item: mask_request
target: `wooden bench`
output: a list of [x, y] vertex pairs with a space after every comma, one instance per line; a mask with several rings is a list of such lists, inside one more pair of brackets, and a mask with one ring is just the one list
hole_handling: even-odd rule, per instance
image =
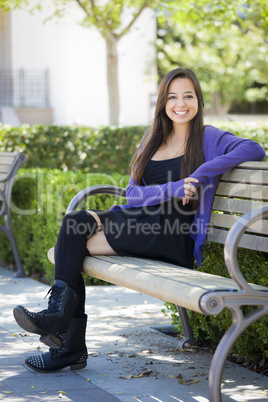
[[15, 240], [11, 224], [10, 213], [10, 209], [12, 189], [14, 178], [17, 171], [21, 164], [26, 162], [27, 158], [25, 154], [21, 153], [13, 152], [0, 152], [0, 208], [1, 206], [0, 214], [0, 218], [4, 216], [4, 225], [0, 223], [0, 230], [5, 234], [9, 241], [11, 245], [14, 258], [17, 269], [16, 274], [17, 277], [24, 277], [25, 275], [21, 262]]
[[[268, 253], [268, 221], [264, 219], [268, 217], [268, 162], [247, 162], [222, 175], [215, 197], [210, 222], [212, 230], [208, 237], [208, 241], [225, 244], [224, 253], [226, 266], [232, 279], [213, 275], [147, 259], [113, 256], [96, 256], [86, 257], [83, 269], [86, 274], [114, 284], [126, 287], [177, 305], [186, 338], [184, 342], [193, 343], [194, 339], [185, 308], [207, 315], [217, 315], [226, 307], [230, 309], [234, 321], [219, 343], [212, 360], [209, 377], [209, 397], [211, 402], [221, 402], [221, 381], [223, 370], [228, 353], [238, 336], [253, 322], [268, 313], [268, 288], [247, 283], [240, 270], [237, 261], [237, 246]], [[77, 209], [86, 198], [94, 194], [104, 193], [119, 196], [125, 196], [125, 189], [112, 186], [92, 186], [78, 193], [68, 206], [67, 213]], [[251, 313], [245, 316], [240, 308], [244, 306], [257, 306]], [[48, 252], [49, 260], [54, 261], [54, 248]]]

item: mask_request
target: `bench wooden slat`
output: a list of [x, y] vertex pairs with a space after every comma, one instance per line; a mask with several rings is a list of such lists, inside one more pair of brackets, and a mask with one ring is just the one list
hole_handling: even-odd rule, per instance
[[[95, 259], [101, 259], [101, 260], [111, 264], [120, 264], [128, 268], [141, 270], [155, 276], [161, 277], [163, 279], [171, 279], [175, 281], [179, 281], [188, 285], [202, 288], [205, 292], [209, 291], [213, 292], [225, 289], [230, 289], [234, 290], [238, 289], [237, 284], [232, 279], [198, 271], [160, 261], [136, 257], [131, 257], [103, 255], [101, 256], [94, 256], [88, 257], [88, 262], [87, 266], [93, 267], [95, 264]], [[253, 285], [255, 289], [267, 291], [267, 288], [259, 285]]]
[[[244, 234], [239, 244], [239, 248], [240, 247], [253, 250], [265, 252], [268, 252], [268, 237], [258, 236], [254, 235]], [[209, 233], [207, 237], [207, 240], [215, 243], [225, 244], [226, 237], [228, 233], [228, 230], [223, 230], [211, 227]]]
[[7, 173], [1, 173], [0, 171], [0, 179], [4, 179], [7, 175]]
[[7, 164], [8, 165], [12, 165], [13, 162], [16, 156], [15, 154], [14, 156], [12, 156], [4, 157], [0, 156], [0, 166], [3, 165]]
[[233, 170], [226, 173], [222, 175], [221, 180], [221, 181], [234, 182], [246, 183], [257, 184], [268, 184], [268, 171], [260, 170], [238, 169], [233, 169]]
[[[147, 259], [115, 256], [92, 256], [85, 258], [83, 269], [84, 273], [88, 275], [117, 285], [126, 287], [143, 293], [193, 310], [202, 313], [199, 303], [200, 298], [209, 291], [228, 290], [238, 290], [237, 284], [231, 279], [209, 274], [180, 267], [170, 264]], [[54, 263], [54, 248], [49, 250], [48, 257]], [[261, 290], [266, 288], [255, 285], [253, 286]]]
[[1, 151], [0, 156], [0, 165], [2, 164], [6, 164], [11, 165], [16, 157], [17, 155], [17, 153], [2, 153]]
[[[84, 272], [89, 275], [103, 280], [107, 280], [112, 283], [132, 289], [171, 303], [177, 304], [183, 307], [186, 307], [198, 312], [202, 312], [199, 305], [199, 300], [206, 292], [203, 288], [195, 286], [183, 281], [175, 280], [177, 281], [172, 280], [172, 273], [165, 268], [167, 277], [162, 277], [159, 275], [154, 276], [145, 268], [132, 266], [131, 270], [122, 263], [111, 263], [99, 258], [86, 257], [83, 268]], [[200, 280], [198, 281], [200, 285]]]
[[12, 161], [12, 163], [8, 165], [9, 164], [0, 164], [0, 174], [7, 174], [10, 170], [13, 163]]
[[3, 153], [2, 151], [0, 155], [3, 156], [8, 156], [17, 155], [17, 152], [13, 151], [9, 152], [4, 151]]
[[0, 152], [0, 179], [2, 179], [6, 177], [15, 159], [18, 154], [17, 152]]
[[246, 169], [248, 168], [253, 169], [268, 170], [268, 166], [267, 161], [246, 161], [248, 162], [244, 162], [237, 166], [236, 168], [242, 169]]
[[250, 199], [261, 200], [268, 201], [268, 186], [257, 185], [243, 184], [235, 183], [235, 184], [220, 182], [217, 188], [216, 195], [218, 195], [237, 198]]
[[[210, 223], [211, 225], [226, 228], [231, 228], [232, 226], [241, 216], [237, 215], [235, 215], [216, 213], [212, 212], [211, 214]], [[262, 220], [251, 225], [249, 229], [248, 228], [248, 232], [253, 232], [265, 234], [268, 234], [268, 221]], [[267, 240], [268, 242], [268, 237]]]
[[235, 213], [239, 213], [243, 214], [253, 210], [254, 209], [260, 208], [266, 206], [268, 206], [268, 202], [254, 201], [247, 200], [243, 200], [228, 198], [222, 198], [217, 196], [214, 199], [212, 210], [218, 211]]

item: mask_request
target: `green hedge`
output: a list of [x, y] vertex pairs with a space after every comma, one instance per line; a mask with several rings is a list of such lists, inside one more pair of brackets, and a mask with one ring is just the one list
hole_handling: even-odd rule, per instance
[[[122, 176], [118, 174], [111, 175], [99, 174], [85, 174], [78, 172], [63, 172], [58, 170], [36, 169], [20, 169], [16, 177], [13, 189], [12, 197], [13, 201], [11, 207], [12, 225], [20, 255], [25, 271], [28, 276], [33, 275], [40, 279], [45, 278], [52, 284], [54, 267], [47, 259], [47, 251], [55, 245], [61, 222], [70, 201], [80, 190], [92, 185], [101, 184], [108, 184], [126, 187], [128, 182], [128, 176]], [[125, 199], [121, 199], [106, 195], [93, 195], [83, 205], [82, 209], [108, 209], [115, 203], [124, 203]], [[10, 246], [5, 236], [0, 231], [0, 261], [13, 262], [13, 258]], [[96, 280], [87, 280], [87, 284], [92, 284], [97, 281]]]
[[53, 126], [43, 126], [39, 125], [31, 126], [12, 127], [6, 126], [0, 124], [0, 151], [15, 151], [24, 152], [28, 155], [27, 168], [44, 168], [77, 171], [95, 173], [102, 173], [111, 174], [115, 172], [119, 172], [123, 174], [128, 174], [130, 161], [136, 147], [145, 131], [146, 127], [130, 127], [116, 128], [105, 127], [97, 129], [89, 127], [85, 127]]
[[[146, 129], [144, 126], [130, 127], [101, 127], [103, 128], [56, 126], [31, 126], [11, 127], [0, 124], [0, 151], [15, 151], [24, 152], [28, 155], [27, 168], [43, 168], [69, 170], [94, 173], [92, 172], [111, 174], [115, 172], [119, 172], [123, 174], [129, 174], [129, 164], [134, 151]], [[251, 123], [215, 122], [213, 124], [221, 128], [232, 132], [239, 136], [247, 138], [251, 138], [260, 143], [264, 146], [268, 155], [268, 123]]]

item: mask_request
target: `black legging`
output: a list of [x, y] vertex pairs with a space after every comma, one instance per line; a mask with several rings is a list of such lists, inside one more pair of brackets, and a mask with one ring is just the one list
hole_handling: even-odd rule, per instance
[[54, 276], [55, 280], [63, 280], [74, 290], [78, 293], [80, 300], [73, 316], [75, 318], [79, 318], [84, 316], [85, 296], [85, 287], [83, 277], [81, 273], [82, 268], [85, 257], [90, 254], [87, 248], [87, 240], [98, 231], [98, 224], [94, 217], [89, 213], [85, 211], [76, 211], [66, 215], [63, 220], [59, 233], [55, 249], [55, 269]]

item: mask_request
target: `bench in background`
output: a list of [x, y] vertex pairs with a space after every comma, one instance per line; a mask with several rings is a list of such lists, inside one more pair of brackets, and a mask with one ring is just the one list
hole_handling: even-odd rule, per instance
[[16, 277], [24, 277], [25, 275], [21, 262], [15, 240], [11, 224], [10, 213], [10, 208], [12, 188], [13, 183], [15, 175], [17, 171], [21, 164], [26, 162], [27, 158], [25, 154], [13, 152], [0, 152], [0, 208], [1, 206], [0, 214], [0, 218], [4, 216], [4, 225], [0, 223], [0, 230], [5, 234], [9, 241], [11, 245], [13, 254], [15, 261], [17, 271], [16, 272]]

